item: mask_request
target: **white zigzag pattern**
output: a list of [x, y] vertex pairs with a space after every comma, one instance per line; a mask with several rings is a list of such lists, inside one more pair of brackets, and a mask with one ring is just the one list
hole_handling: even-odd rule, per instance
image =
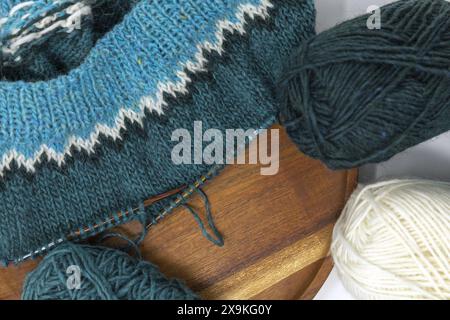
[[[66, 29], [66, 33], [71, 33], [78, 27], [77, 24], [81, 20], [83, 16], [88, 16], [92, 14], [91, 7], [87, 5], [82, 1], [65, 8], [64, 12], [69, 15], [66, 19], [58, 20], [59, 11], [51, 15], [45, 17], [41, 20], [33, 25], [35, 27], [41, 31], [31, 32], [27, 30], [17, 37], [13, 37], [7, 47], [1, 48], [4, 55], [15, 54], [23, 45], [34, 41], [57, 29], [62, 28]], [[29, 2], [21, 3], [12, 8], [9, 15], [12, 15], [22, 8], [31, 6], [35, 3], [31, 1]], [[9, 19], [3, 17], [0, 21], [0, 28]], [[16, 36], [20, 29], [15, 29], [12, 35]], [[29, 14], [26, 14], [20, 19], [24, 19]]]
[[[124, 108], [120, 109], [115, 120], [115, 125], [111, 127], [98, 123], [89, 138], [85, 139], [73, 136], [68, 139], [64, 152], [58, 152], [46, 145], [42, 145], [32, 158], [27, 159], [23, 154], [13, 150], [3, 155], [0, 166], [0, 176], [3, 176], [5, 170], [9, 170], [13, 160], [20, 166], [33, 173], [35, 170], [35, 164], [40, 162], [41, 157], [45, 154], [49, 160], [55, 160], [59, 166], [65, 163], [65, 156], [71, 156], [71, 149], [74, 148], [79, 151], [84, 150], [90, 154], [94, 153], [94, 148], [99, 142], [100, 133], [115, 140], [121, 139], [121, 130], [126, 128], [125, 121], [127, 119], [134, 123], [139, 123], [142, 127], [146, 109], [151, 112], [155, 111], [161, 116], [163, 113], [163, 108], [168, 106], [164, 100], [164, 94], [167, 93], [175, 97], [180, 93], [187, 94], [187, 85], [192, 81], [184, 70], [176, 73], [179, 80], [175, 82], [159, 83], [157, 93], [153, 96], [146, 96], [141, 99], [140, 104], [140, 110], [136, 112], [130, 109]], [[233, 32], [238, 32], [245, 35], [246, 14], [253, 20], [258, 16], [264, 19], [268, 17], [268, 10], [273, 7], [271, 0], [261, 0], [260, 5], [256, 6], [251, 4], [240, 5], [237, 11], [236, 16], [239, 22], [233, 23], [228, 20], [222, 20], [217, 23], [216, 40], [214, 43], [207, 41], [201, 44], [197, 45], [197, 52], [194, 60], [184, 64], [183, 67], [191, 72], [195, 73], [205, 71], [205, 67], [207, 60], [203, 54], [204, 50], [211, 52], [215, 51], [221, 55], [223, 52], [224, 35], [226, 31]]]

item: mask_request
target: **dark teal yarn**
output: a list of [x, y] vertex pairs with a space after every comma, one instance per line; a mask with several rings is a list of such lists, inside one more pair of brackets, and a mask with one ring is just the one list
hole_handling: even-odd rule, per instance
[[[22, 299], [27, 300], [196, 300], [200, 298], [188, 288], [185, 284], [178, 280], [169, 280], [151, 263], [133, 258], [123, 251], [102, 247], [66, 243], [51, 251], [34, 271], [28, 274], [23, 288]], [[80, 271], [80, 289], [68, 289], [67, 282], [69, 276], [65, 271], [71, 266], [78, 266]]]
[[397, 2], [381, 8], [381, 30], [369, 30], [367, 26], [368, 15], [351, 20], [317, 36], [306, 43], [287, 61], [285, 74], [279, 83], [279, 92], [282, 103], [280, 118], [290, 136], [305, 153], [324, 162], [331, 168], [336, 169], [356, 167], [364, 164], [384, 161], [401, 151], [450, 130], [450, 4], [440, 0], [409, 0]]

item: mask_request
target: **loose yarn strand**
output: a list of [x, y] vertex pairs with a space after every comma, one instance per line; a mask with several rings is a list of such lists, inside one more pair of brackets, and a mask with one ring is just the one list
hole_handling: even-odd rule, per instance
[[208, 232], [205, 226], [198, 213], [188, 204], [182, 204], [182, 206], [189, 211], [194, 218], [198, 225], [204, 237], [217, 246], [222, 247], [224, 246], [224, 240], [221, 234], [215, 225], [210, 206], [209, 200], [206, 194], [199, 188], [197, 188], [196, 191], [200, 196], [204, 202], [206, 214], [207, 221], [209, 228], [213, 231], [213, 236]]

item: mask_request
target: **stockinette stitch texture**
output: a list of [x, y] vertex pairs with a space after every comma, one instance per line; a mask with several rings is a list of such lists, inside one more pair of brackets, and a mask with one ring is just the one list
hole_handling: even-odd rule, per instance
[[[117, 23], [108, 30], [95, 29], [96, 17], [102, 17], [102, 10], [89, 3], [92, 13], [83, 17], [80, 30], [75, 29], [68, 34], [60, 32], [22, 48], [32, 56], [40, 57], [40, 52], [57, 36], [70, 35], [67, 50], [80, 50], [80, 44], [94, 43], [85, 58], [82, 54], [69, 65], [79, 65], [69, 70], [53, 59], [32, 59], [24, 65], [7, 65], [0, 86], [0, 207], [0, 258], [6, 264], [37, 255], [67, 239], [86, 237], [131, 219], [114, 213], [139, 208], [137, 214], [146, 214], [153, 223], [160, 212], [158, 206], [145, 211], [142, 204], [145, 199], [191, 183], [213, 172], [215, 167], [205, 164], [176, 166], [171, 159], [172, 148], [177, 142], [170, 141], [173, 130], [185, 128], [193, 135], [193, 122], [201, 119], [204, 131], [210, 128], [222, 130], [230, 128], [257, 129], [273, 124], [278, 108], [274, 85], [282, 69], [282, 63], [294, 49], [314, 34], [315, 11], [312, 0], [151, 0], [133, 1], [130, 7], [116, 17]], [[41, 79], [28, 69], [35, 66], [52, 65], [54, 70]], [[23, 68], [28, 80], [16, 80], [13, 75], [17, 68]], [[94, 34], [88, 42], [81, 40], [88, 33]], [[170, 200], [169, 210], [178, 205]]]

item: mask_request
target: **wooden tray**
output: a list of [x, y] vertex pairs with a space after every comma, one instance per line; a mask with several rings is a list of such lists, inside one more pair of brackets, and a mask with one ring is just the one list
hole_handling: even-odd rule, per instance
[[[280, 172], [274, 176], [261, 176], [259, 165], [230, 166], [220, 175], [203, 188], [210, 200], [216, 225], [225, 238], [225, 246], [219, 249], [204, 238], [193, 218], [185, 209], [180, 208], [152, 228], [141, 248], [144, 258], [156, 263], [166, 275], [185, 279], [193, 290], [200, 293], [204, 299], [309, 299], [315, 296], [330, 272], [332, 267], [329, 251], [332, 229], [339, 214], [356, 184], [357, 170], [334, 172], [328, 170], [320, 163], [301, 154], [281, 130], [280, 161]], [[38, 262], [29, 262], [19, 266], [0, 270], [0, 299], [19, 299], [24, 277]], [[192, 205], [202, 213], [202, 203], [195, 196], [192, 200]], [[131, 225], [126, 227], [127, 233], [134, 229]]]

